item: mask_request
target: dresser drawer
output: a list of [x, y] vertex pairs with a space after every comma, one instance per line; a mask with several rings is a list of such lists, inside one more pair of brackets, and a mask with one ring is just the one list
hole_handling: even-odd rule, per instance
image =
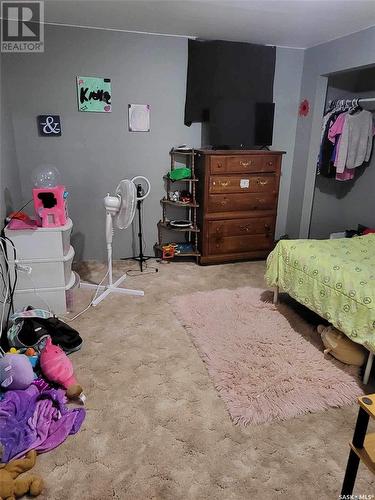
[[276, 209], [276, 194], [270, 193], [236, 193], [232, 194], [209, 194], [208, 199], [207, 208], [208, 212], [235, 211], [246, 211], [255, 210]]
[[249, 193], [268, 192], [273, 193], [276, 189], [276, 176], [273, 174], [265, 174], [261, 175], [252, 174], [248, 175], [233, 175], [223, 176], [219, 175], [211, 176], [209, 182], [209, 193]]
[[278, 157], [274, 155], [245, 155], [231, 156], [212, 156], [210, 159], [210, 173], [213, 174], [227, 173], [270, 172], [275, 172], [277, 165]]
[[224, 237], [219, 235], [213, 234], [209, 236], [209, 254], [225, 254], [246, 252], [260, 250], [271, 250], [273, 246], [273, 236], [270, 232], [266, 234], [234, 236], [230, 236]]
[[262, 165], [261, 170], [262, 172], [266, 172], [275, 171], [277, 167], [279, 162], [279, 157], [277, 156], [269, 155], [266, 155], [262, 156]]
[[274, 234], [274, 217], [270, 216], [271, 217], [257, 217], [242, 219], [234, 219], [215, 221], [208, 221], [208, 232], [210, 236], [217, 235], [222, 237], [248, 235], [263, 234]]

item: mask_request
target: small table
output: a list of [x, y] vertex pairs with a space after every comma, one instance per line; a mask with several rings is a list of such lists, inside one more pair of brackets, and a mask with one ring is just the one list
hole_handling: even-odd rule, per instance
[[359, 410], [355, 429], [352, 442], [350, 444], [350, 451], [342, 488], [341, 495], [352, 495], [360, 460], [375, 474], [375, 433], [367, 434], [368, 421], [370, 417], [375, 419], [375, 394], [372, 394], [358, 398]]

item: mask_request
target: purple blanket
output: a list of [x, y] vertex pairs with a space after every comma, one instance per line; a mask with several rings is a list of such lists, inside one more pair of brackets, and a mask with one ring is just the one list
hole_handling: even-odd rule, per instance
[[34, 449], [39, 453], [46, 452], [60, 445], [69, 435], [77, 433], [85, 417], [85, 410], [81, 408], [68, 409], [65, 405], [66, 398], [64, 390], [46, 388], [42, 383], [38, 382], [31, 385], [28, 389], [24, 390], [6, 392], [4, 399], [0, 401], [0, 462], [6, 463], [12, 459], [22, 456], [29, 450]]

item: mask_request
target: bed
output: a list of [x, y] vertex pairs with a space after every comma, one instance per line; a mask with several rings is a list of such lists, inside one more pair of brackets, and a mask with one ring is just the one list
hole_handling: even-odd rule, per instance
[[368, 382], [375, 350], [375, 233], [366, 236], [327, 240], [280, 240], [267, 259], [266, 281], [269, 286], [276, 287], [275, 300], [279, 289], [286, 292], [295, 299], [324, 318], [354, 341], [369, 349], [369, 354], [364, 376], [364, 383]]

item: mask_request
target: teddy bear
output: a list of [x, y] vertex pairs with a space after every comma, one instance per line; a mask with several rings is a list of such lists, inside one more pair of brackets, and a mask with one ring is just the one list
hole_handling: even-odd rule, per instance
[[354, 342], [347, 337], [341, 332], [332, 326], [319, 325], [316, 330], [321, 336], [322, 341], [325, 347], [324, 353], [325, 355], [330, 354], [340, 361], [349, 365], [362, 366], [366, 359], [366, 350], [361, 345]]
[[44, 484], [42, 478], [37, 475], [29, 475], [18, 477], [22, 473], [33, 468], [36, 461], [36, 450], [31, 450], [26, 454], [25, 458], [13, 460], [6, 464], [0, 464], [0, 500], [14, 500], [26, 494], [36, 497], [42, 492]]

